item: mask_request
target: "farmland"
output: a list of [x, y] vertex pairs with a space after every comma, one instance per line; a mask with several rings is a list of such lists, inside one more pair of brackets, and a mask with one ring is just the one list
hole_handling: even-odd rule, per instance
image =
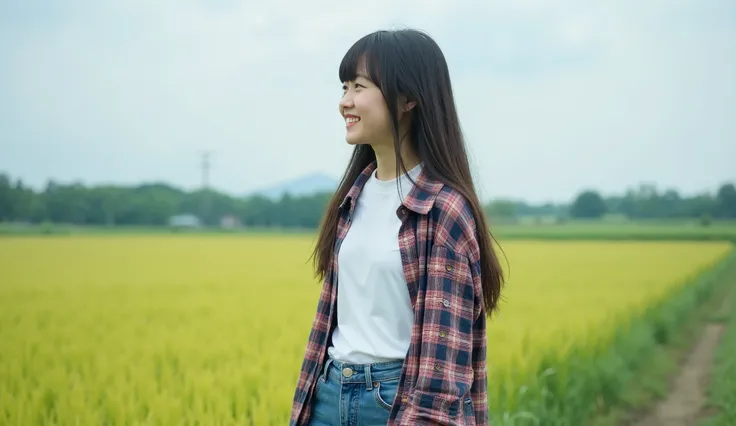
[[[313, 240], [311, 235], [99, 235], [54, 238], [30, 236], [0, 238], [0, 423], [12, 425], [43, 424], [167, 425], [171, 424], [286, 425], [301, 359], [319, 294], [319, 283], [314, 279], [308, 258]], [[640, 318], [649, 318], [662, 336], [678, 325], [678, 315], [709, 290], [708, 271], [733, 257], [733, 246], [727, 242], [670, 241], [503, 241], [509, 283], [500, 315], [489, 324], [489, 396], [493, 418], [501, 422], [505, 414], [576, 422], [585, 417], [596, 392], [614, 401], [620, 391], [611, 377], [626, 369], [627, 358], [610, 358], [608, 349], [615, 346], [620, 352], [647, 350], [647, 338], [633, 339], [625, 331]]]

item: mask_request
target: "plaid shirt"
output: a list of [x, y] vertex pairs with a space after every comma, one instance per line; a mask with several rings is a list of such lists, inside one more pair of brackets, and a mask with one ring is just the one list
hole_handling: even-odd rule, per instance
[[[422, 170], [409, 194], [396, 213], [402, 221], [399, 233], [399, 242], [405, 277], [415, 315], [410, 345], [404, 363], [396, 397], [387, 426], [458, 425], [488, 425], [486, 350], [486, 320], [480, 280], [479, 248], [475, 236], [477, 230], [470, 205], [460, 193], [438, 181], [432, 180]], [[358, 177], [340, 206], [341, 211], [331, 271], [325, 277], [293, 400], [290, 426], [308, 425], [315, 382], [326, 359], [326, 353], [336, 321], [337, 267], [336, 255], [348, 231], [357, 198], [365, 182], [376, 167], [375, 160]]]

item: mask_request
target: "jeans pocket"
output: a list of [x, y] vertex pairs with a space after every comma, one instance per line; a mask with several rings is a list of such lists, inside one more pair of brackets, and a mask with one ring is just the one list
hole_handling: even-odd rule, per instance
[[398, 390], [399, 378], [395, 379], [377, 382], [378, 385], [374, 387], [373, 391], [375, 399], [378, 405], [389, 412], [393, 405]]

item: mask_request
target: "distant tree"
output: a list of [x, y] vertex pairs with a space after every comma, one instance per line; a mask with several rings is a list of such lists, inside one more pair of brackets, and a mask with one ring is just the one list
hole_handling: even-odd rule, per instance
[[14, 192], [11, 182], [10, 177], [4, 174], [0, 174], [0, 222], [11, 220], [14, 216], [14, 209], [15, 205]]
[[716, 196], [716, 205], [715, 209], [718, 216], [724, 218], [736, 218], [736, 187], [731, 183], [723, 184], [719, 189]]
[[511, 218], [516, 216], [516, 210], [517, 204], [513, 201], [500, 200], [496, 200], [487, 204], [485, 209], [486, 213], [491, 219], [496, 218]]
[[660, 217], [674, 218], [683, 215], [680, 211], [681, 199], [680, 195], [675, 189], [670, 189], [666, 191], [659, 197], [657, 205]]
[[612, 213], [624, 213], [623, 209], [624, 205], [624, 197], [619, 195], [615, 195], [613, 196], [605, 197], [604, 200], [606, 207], [607, 212]]
[[717, 201], [712, 194], [706, 193], [699, 194], [685, 200], [681, 208], [684, 212], [683, 216], [690, 217], [701, 217], [705, 215], [712, 218], [717, 206]]
[[600, 218], [606, 213], [607, 209], [605, 202], [598, 192], [590, 190], [586, 190], [578, 195], [570, 207], [570, 216], [576, 218]]

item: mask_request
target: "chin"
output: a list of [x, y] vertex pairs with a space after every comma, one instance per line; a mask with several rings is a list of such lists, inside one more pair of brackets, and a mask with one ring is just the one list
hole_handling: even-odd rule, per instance
[[348, 145], [359, 145], [363, 143], [357, 138], [349, 136], [346, 136], [345, 140]]

